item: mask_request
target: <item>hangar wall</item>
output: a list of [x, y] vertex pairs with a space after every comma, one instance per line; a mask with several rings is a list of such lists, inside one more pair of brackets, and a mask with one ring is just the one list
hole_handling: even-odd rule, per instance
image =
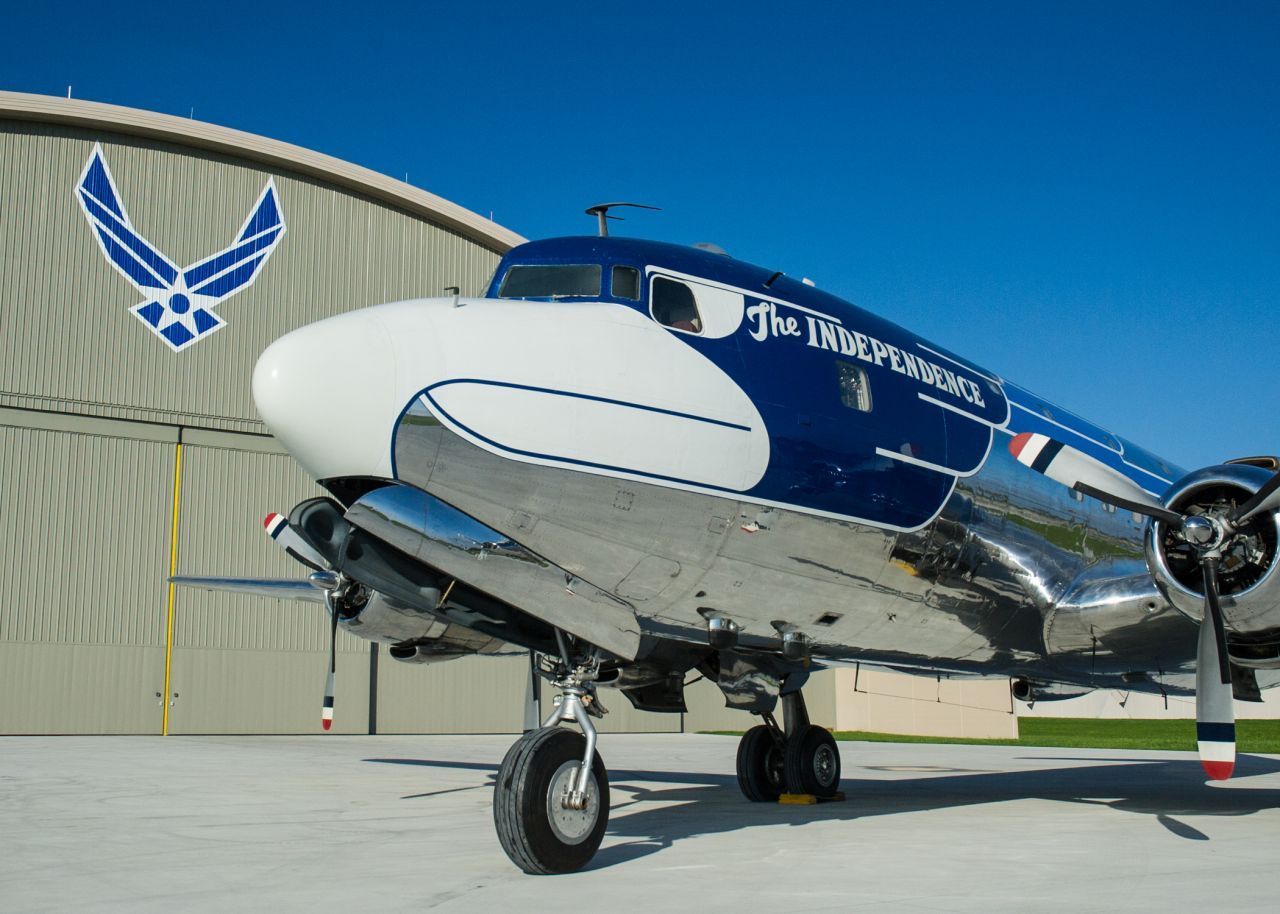
[[[296, 577], [298, 569], [263, 540], [261, 517], [320, 492], [272, 439], [254, 411], [248, 383], [256, 357], [272, 340], [299, 325], [372, 303], [439, 293], [448, 285], [477, 293], [517, 235], [428, 193], [315, 153], [223, 128], [113, 106], [0, 92], [0, 441], [0, 544], [8, 559], [0, 569], [0, 588], [16, 597], [0, 606], [0, 733], [315, 732], [326, 666], [327, 623], [315, 606], [168, 587], [171, 566], [182, 573]], [[181, 269], [230, 247], [270, 180], [286, 229], [254, 280], [217, 304], [225, 326], [177, 351], [129, 310], [148, 298], [106, 257], [76, 191], [96, 148], [100, 148], [125, 220], [161, 255]], [[405, 668], [384, 658], [373, 681], [370, 644], [341, 633], [336, 731], [368, 732], [371, 684], [381, 696], [380, 723], [388, 729], [509, 729], [519, 728], [520, 692], [507, 715], [473, 714], [475, 700], [445, 709], [431, 695], [441, 679], [478, 694], [495, 693], [503, 677], [523, 683], [524, 659], [490, 660], [483, 673]]]
[[[257, 355], [274, 339], [297, 326], [371, 303], [437, 294], [450, 285], [475, 295], [518, 235], [422, 190], [311, 151], [221, 127], [114, 106], [0, 91], [0, 555], [0, 733], [315, 733], [326, 666], [327, 623], [316, 606], [168, 587], [169, 573], [296, 577], [298, 567], [263, 541], [260, 519], [320, 492], [267, 433], [252, 405], [248, 383]], [[467, 659], [431, 666], [401, 665], [350, 634], [340, 633], [336, 732], [511, 732], [522, 728], [529, 667], [525, 655]], [[225, 325], [176, 350], [130, 309], [180, 289], [141, 291], [107, 258], [77, 190], [98, 148], [119, 197], [120, 217], [179, 270], [234, 246], [270, 181], [286, 228], [251, 282], [225, 296], [215, 308]], [[874, 715], [875, 676], [858, 680], [833, 671], [816, 675], [807, 692], [815, 722], [856, 727], [863, 718], [913, 733], [931, 717], [910, 705], [940, 702], [929, 686], [886, 685], [899, 713]], [[604, 731], [745, 729], [751, 718], [725, 709], [717, 688], [703, 681], [690, 689], [688, 715], [636, 713], [621, 695], [606, 690]], [[1008, 735], [1013, 725], [1001, 682], [969, 703], [986, 710], [960, 725], [967, 735]]]

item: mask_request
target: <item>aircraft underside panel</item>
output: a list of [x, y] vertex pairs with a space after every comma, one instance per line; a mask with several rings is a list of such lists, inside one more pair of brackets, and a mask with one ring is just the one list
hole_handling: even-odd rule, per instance
[[[1131, 606], [1117, 607], [1082, 590], [1090, 566], [1081, 552], [1137, 554], [1132, 542], [1062, 525], [1047, 505], [1038, 509], [1035, 477], [1024, 480], [1034, 491], [1013, 493], [1000, 480], [1008, 459], [1000, 448], [982, 473], [960, 483], [937, 521], [920, 531], [900, 533], [740, 499], [701, 495], [659, 485], [512, 461], [464, 440], [441, 425], [423, 403], [413, 406], [397, 429], [395, 457], [400, 480], [434, 495], [632, 608], [642, 630], [705, 644], [707, 612], [725, 615], [742, 627], [743, 644], [776, 649], [781, 624], [801, 630], [814, 643], [816, 658], [997, 674], [1033, 673], [1045, 679], [1046, 660], [1056, 679], [1121, 687], [1132, 663], [1127, 654], [1098, 649], [1079, 632], [1094, 632], [1118, 646], [1135, 624]], [[1178, 689], [1194, 653], [1194, 637], [1185, 651], [1145, 657], [1168, 689]], [[1179, 620], [1171, 617], [1162, 629], [1180, 645]], [[535, 600], [526, 607], [536, 615], [542, 611]]]

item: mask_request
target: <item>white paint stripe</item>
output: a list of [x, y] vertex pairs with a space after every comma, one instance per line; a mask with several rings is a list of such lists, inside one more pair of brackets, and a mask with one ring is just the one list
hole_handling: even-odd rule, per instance
[[916, 345], [920, 348], [969, 372], [984, 378], [992, 383], [1002, 387], [1002, 382], [998, 379], [961, 362], [927, 346], [917, 341]]
[[1042, 421], [1047, 422], [1072, 434], [1077, 437], [1095, 444], [1114, 454], [1119, 455], [1119, 451], [1112, 447], [1075, 429], [1065, 425], [1051, 418], [1045, 417], [1042, 413], [1014, 401], [1010, 400], [1011, 404]]
[[917, 393], [919, 399], [930, 404], [950, 411], [993, 429], [1002, 429], [1008, 420], [1007, 415], [1004, 423], [995, 423], [972, 414], [954, 405], [941, 401], [923, 393]]
[[874, 450], [878, 455], [952, 476], [963, 476], [972, 475], [972, 473], [960, 473], [950, 468], [897, 452], [878, 447]]
[[1213, 741], [1198, 741], [1197, 744], [1200, 757], [1210, 762], [1229, 762], [1235, 760], [1236, 750], [1236, 743]]
[[[1168, 485], [1172, 485], [1172, 481], [1144, 468], [1125, 460], [1122, 455], [1121, 461], [1127, 466]], [[1157, 494], [1153, 492], [1152, 494]]]

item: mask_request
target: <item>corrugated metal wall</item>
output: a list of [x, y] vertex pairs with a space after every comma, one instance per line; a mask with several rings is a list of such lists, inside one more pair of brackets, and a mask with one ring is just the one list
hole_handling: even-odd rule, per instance
[[[252, 405], [248, 379], [257, 356], [273, 339], [302, 324], [372, 303], [441, 293], [447, 285], [478, 293], [497, 263], [499, 253], [412, 214], [314, 179], [214, 152], [111, 132], [0, 119], [0, 487], [0, 537], [7, 560], [0, 568], [0, 584], [9, 596], [0, 612], [0, 732], [161, 732], [165, 719], [164, 687], [175, 460], [183, 436], [177, 570], [188, 574], [296, 576], [300, 570], [266, 542], [260, 520], [268, 510], [286, 510], [318, 490], [269, 438]], [[168, 725], [171, 732], [316, 732], [326, 663], [327, 623], [319, 607], [180, 589], [175, 594]], [[133, 227], [181, 268], [223, 249], [234, 239], [269, 178], [274, 179], [288, 231], [255, 283], [218, 307], [227, 326], [176, 354], [128, 311], [142, 298], [104, 257], [74, 193], [96, 141], [102, 149]], [[368, 732], [370, 645], [343, 633], [340, 638], [337, 731]], [[441, 675], [417, 668], [399, 671], [383, 656], [387, 727], [432, 726], [419, 705], [407, 699], [396, 709], [401, 677]], [[467, 715], [453, 708], [434, 713], [449, 727]]]
[[[175, 430], [131, 428], [118, 422], [92, 432], [0, 425], [0, 585], [0, 728], [5, 733], [113, 733], [158, 732], [164, 675], [166, 578], [168, 571], [174, 455]], [[20, 422], [27, 417], [0, 409], [0, 423]]]
[[[291, 329], [336, 313], [385, 301], [439, 294], [445, 286], [458, 285], [468, 294], [480, 291], [500, 256], [455, 233], [342, 189], [212, 153], [116, 134], [0, 120], [0, 200], [4, 200], [4, 218], [0, 220], [0, 314], [0, 405], [137, 419], [188, 426], [256, 432], [265, 431], [252, 406], [248, 382], [256, 358], [270, 342]], [[96, 141], [100, 143], [134, 228], [182, 268], [225, 248], [234, 239], [270, 176], [274, 178], [288, 231], [254, 284], [223, 302], [218, 312], [229, 324], [181, 353], [173, 353], [127, 310], [142, 298], [103, 256], [73, 192]]]

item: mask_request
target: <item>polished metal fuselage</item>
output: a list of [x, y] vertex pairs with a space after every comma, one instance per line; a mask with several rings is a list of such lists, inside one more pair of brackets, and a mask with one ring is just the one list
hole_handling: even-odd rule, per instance
[[[1015, 676], [1096, 687], [1182, 691], [1193, 686], [1197, 624], [1169, 605], [1153, 584], [1142, 556], [1143, 521], [1126, 512], [1113, 512], [1017, 465], [999, 437], [980, 473], [960, 480], [939, 517], [917, 532], [898, 532], [779, 507], [508, 459], [473, 445], [439, 425], [424, 408], [414, 407], [396, 432], [395, 452], [398, 480], [424, 490], [616, 600], [629, 614], [583, 600], [557, 623], [596, 643], [634, 643], [634, 632], [706, 644], [706, 617], [726, 616], [740, 627], [742, 645], [778, 649], [783, 628], [804, 632], [819, 663], [858, 661], [914, 669]], [[525, 595], [497, 563], [457, 555], [449, 572], [518, 606]]]

